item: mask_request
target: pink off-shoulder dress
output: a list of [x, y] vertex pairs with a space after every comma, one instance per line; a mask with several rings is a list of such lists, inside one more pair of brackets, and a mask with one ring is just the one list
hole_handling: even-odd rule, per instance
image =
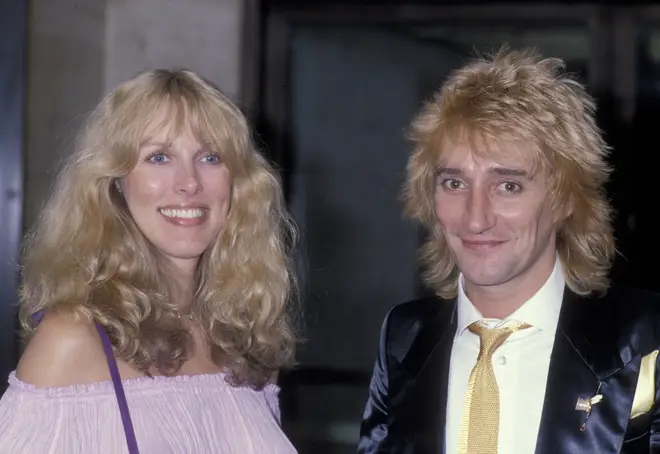
[[120, 380], [107, 336], [98, 326], [113, 380], [89, 384], [52, 388], [38, 388], [23, 382], [12, 372], [9, 378], [9, 387], [0, 400], [0, 454], [128, 454], [296, 454], [296, 450], [281, 430], [278, 398], [279, 388], [272, 383], [260, 390], [229, 385], [223, 373], [204, 375], [143, 378]]

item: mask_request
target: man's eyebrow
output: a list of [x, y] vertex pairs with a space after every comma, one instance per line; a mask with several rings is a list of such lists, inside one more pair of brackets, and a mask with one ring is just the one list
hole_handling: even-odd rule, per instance
[[[531, 180], [530, 172], [522, 169], [501, 167], [500, 166], [496, 166], [489, 169], [489, 173], [490, 173], [502, 176], [510, 176], [523, 177]], [[438, 175], [443, 175], [458, 176], [463, 174], [462, 170], [458, 168], [441, 166], [437, 168], [436, 173]]]
[[490, 173], [492, 173], [503, 176], [513, 176], [522, 177], [527, 179], [531, 179], [530, 172], [522, 169], [501, 167], [497, 166], [499, 167], [494, 167], [489, 170]]
[[436, 171], [437, 176], [438, 175], [452, 175], [457, 176], [455, 175], [460, 175], [463, 173], [460, 169], [456, 168], [447, 167], [441, 166], [439, 166]]

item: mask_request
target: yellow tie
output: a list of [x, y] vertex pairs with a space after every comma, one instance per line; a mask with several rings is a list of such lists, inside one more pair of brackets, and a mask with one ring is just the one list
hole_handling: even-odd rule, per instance
[[513, 332], [531, 327], [532, 326], [522, 322], [512, 322], [506, 327], [495, 329], [487, 329], [478, 322], [474, 322], [468, 327], [471, 331], [480, 336], [480, 350], [476, 364], [471, 372], [465, 397], [459, 439], [458, 454], [498, 454], [499, 418], [499, 391], [492, 365], [492, 355], [505, 341]]

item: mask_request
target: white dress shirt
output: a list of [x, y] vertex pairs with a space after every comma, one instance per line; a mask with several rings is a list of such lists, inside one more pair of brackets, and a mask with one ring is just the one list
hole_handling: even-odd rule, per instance
[[483, 319], [490, 328], [504, 326], [510, 319], [525, 322], [533, 327], [513, 333], [493, 354], [493, 368], [498, 383], [500, 399], [499, 454], [534, 454], [543, 406], [551, 353], [554, 341], [565, 284], [562, 266], [557, 258], [553, 273], [539, 291], [510, 316], [502, 320], [484, 319], [465, 294], [461, 277], [457, 305], [457, 330], [454, 339], [450, 362], [445, 438], [447, 454], [456, 454], [457, 450], [465, 395], [470, 374], [476, 362], [480, 344], [479, 337], [468, 329], [469, 324]]

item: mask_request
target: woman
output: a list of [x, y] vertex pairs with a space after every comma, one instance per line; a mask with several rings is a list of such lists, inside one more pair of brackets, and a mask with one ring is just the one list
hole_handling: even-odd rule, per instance
[[136, 453], [296, 453], [280, 429], [275, 379], [278, 371], [292, 365], [296, 340], [289, 309], [294, 283], [289, 251], [295, 231], [285, 209], [279, 179], [254, 147], [245, 118], [235, 106], [216, 89], [192, 72], [157, 70], [143, 73], [114, 90], [92, 113], [75, 151], [59, 176], [56, 187], [27, 243], [19, 318], [29, 341], [0, 404], [0, 452]]

